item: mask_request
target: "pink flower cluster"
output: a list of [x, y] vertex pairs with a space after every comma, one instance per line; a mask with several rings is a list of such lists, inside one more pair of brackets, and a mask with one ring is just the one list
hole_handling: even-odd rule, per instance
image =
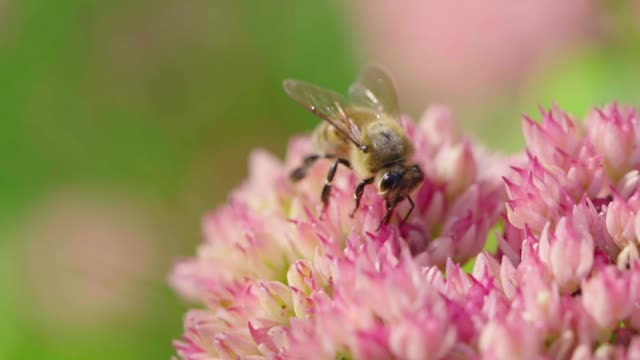
[[[204, 239], [195, 256], [177, 263], [169, 281], [181, 295], [200, 304], [202, 309], [188, 311], [184, 321], [185, 333], [174, 345], [180, 358], [189, 360], [224, 359], [546, 359], [640, 358], [640, 269], [638, 243], [640, 236], [640, 171], [640, 119], [634, 110], [613, 104], [593, 111], [582, 124], [556, 107], [542, 113], [542, 123], [525, 117], [522, 124], [527, 145], [526, 155], [511, 158], [492, 153], [456, 132], [447, 110], [438, 106], [428, 110], [418, 124], [403, 118], [404, 130], [416, 148], [415, 159], [425, 172], [425, 183], [414, 193], [416, 208], [406, 225], [400, 222], [407, 205], [403, 203], [392, 223], [375, 231], [384, 212], [384, 202], [371, 186], [365, 191], [361, 209], [352, 220], [353, 192], [358, 180], [353, 173], [340, 169], [326, 214], [320, 218], [320, 193], [329, 163], [316, 164], [306, 179], [293, 185], [286, 177], [310, 150], [308, 138], [293, 139], [284, 163], [261, 151], [251, 155], [249, 180], [232, 194], [227, 204], [204, 218]], [[484, 249], [491, 229], [499, 227], [497, 250]], [[465, 272], [461, 264], [473, 262], [472, 271]]]

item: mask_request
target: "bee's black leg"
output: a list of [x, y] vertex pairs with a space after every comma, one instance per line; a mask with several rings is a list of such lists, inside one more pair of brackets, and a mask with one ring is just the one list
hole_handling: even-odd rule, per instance
[[394, 210], [398, 202], [397, 200], [392, 203], [387, 202], [387, 210], [384, 216], [380, 222], [378, 227], [376, 231], [380, 230], [383, 224], [385, 225], [389, 223]]
[[308, 171], [314, 163], [318, 160], [322, 158], [335, 158], [335, 155], [327, 154], [328, 155], [312, 154], [313, 155], [306, 156], [303, 161], [302, 165], [295, 169], [290, 173], [289, 177], [291, 181], [296, 182], [301, 180], [306, 176]]
[[351, 212], [350, 217], [352, 217], [353, 218], [360, 206], [360, 202], [364, 192], [365, 187], [370, 184], [374, 181], [374, 180], [373, 176], [372, 178], [365, 179], [360, 182], [356, 188], [354, 196], [355, 200], [355, 207], [353, 211]]
[[324, 207], [323, 210], [323, 214], [328, 204], [328, 199], [329, 201], [332, 186], [332, 182], [334, 178], [338, 165], [341, 164], [351, 169], [351, 163], [346, 159], [338, 158], [334, 162], [330, 168], [327, 176], [325, 184], [322, 191], [321, 198]]
[[414, 202], [410, 196], [407, 196], [407, 200], [408, 200], [410, 204], [410, 208], [409, 210], [403, 219], [401, 223], [402, 224], [406, 223], [406, 222], [411, 214], [415, 207], [415, 203]]
[[310, 155], [305, 157], [303, 161], [302, 165], [295, 169], [290, 173], [289, 177], [291, 181], [296, 182], [302, 179], [306, 176], [309, 169], [317, 160], [321, 158], [321, 156], [317, 154], [313, 154], [315, 155]]

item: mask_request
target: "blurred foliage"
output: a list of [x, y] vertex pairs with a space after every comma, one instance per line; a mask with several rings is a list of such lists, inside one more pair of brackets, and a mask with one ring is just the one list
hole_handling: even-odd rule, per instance
[[[0, 359], [147, 359], [170, 358], [172, 340], [182, 333], [181, 318], [186, 308], [166, 284], [165, 277], [175, 256], [192, 254], [199, 239], [199, 217], [217, 205], [244, 175], [247, 155], [253, 147], [265, 147], [282, 155], [289, 134], [311, 128], [316, 121], [291, 104], [281, 92], [281, 79], [291, 75], [326, 84], [346, 86], [355, 70], [337, 7], [327, 2], [302, 2], [291, 0], [276, 2], [194, 0], [186, 3], [178, 0], [101, 1], [93, 0], [12, 0], [4, 3], [0, 36], [0, 176], [0, 314], [4, 320], [0, 328]], [[145, 292], [137, 312], [103, 323], [96, 322], [89, 326], [48, 320], [28, 288], [25, 262], [34, 240], [24, 236], [24, 227], [29, 227], [33, 207], [57, 191], [80, 188], [98, 194], [120, 194], [143, 206], [151, 216], [158, 237], [153, 243], [157, 263], [148, 279], [136, 279]]]
[[465, 124], [471, 131], [495, 148], [515, 152], [522, 148], [524, 141], [521, 135], [520, 120], [522, 114], [527, 114], [535, 119], [540, 119], [540, 107], [547, 109], [554, 103], [581, 121], [593, 108], [614, 101], [635, 106], [640, 105], [640, 94], [637, 90], [640, 79], [640, 69], [637, 65], [640, 60], [640, 47], [619, 47], [610, 45], [608, 46], [587, 46], [579, 47], [544, 65], [519, 97], [515, 99], [513, 104], [494, 107], [492, 112], [483, 116], [488, 120]]

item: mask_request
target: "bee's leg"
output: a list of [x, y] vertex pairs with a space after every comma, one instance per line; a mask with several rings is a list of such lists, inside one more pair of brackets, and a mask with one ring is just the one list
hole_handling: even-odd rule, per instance
[[411, 214], [415, 207], [415, 203], [414, 202], [410, 196], [407, 196], [407, 200], [408, 200], [410, 204], [410, 208], [409, 210], [403, 219], [401, 223], [402, 224], [406, 223], [406, 222]]
[[357, 185], [354, 196], [355, 198], [355, 207], [353, 211], [351, 212], [350, 217], [352, 217], [353, 218], [360, 206], [360, 202], [364, 192], [364, 190], [366, 186], [371, 184], [374, 180], [373, 176], [372, 178], [365, 179], [363, 180]]
[[301, 180], [306, 176], [308, 171], [315, 162], [321, 158], [325, 158], [329, 159], [331, 158], [335, 158], [335, 155], [327, 154], [328, 155], [315, 154], [311, 154], [313, 155], [306, 156], [303, 161], [302, 165], [292, 171], [289, 176], [290, 180], [294, 182]]
[[327, 176], [325, 184], [322, 191], [321, 198], [323, 205], [323, 214], [328, 204], [328, 199], [329, 201], [332, 186], [332, 182], [335, 176], [336, 171], [339, 164], [341, 164], [351, 169], [351, 164], [347, 159], [338, 158], [334, 162], [330, 168]]
[[384, 216], [380, 222], [378, 227], [376, 231], [380, 230], [383, 224], [385, 225], [389, 223], [394, 210], [398, 202], [397, 200], [392, 203], [387, 202], [386, 204], [387, 210]]

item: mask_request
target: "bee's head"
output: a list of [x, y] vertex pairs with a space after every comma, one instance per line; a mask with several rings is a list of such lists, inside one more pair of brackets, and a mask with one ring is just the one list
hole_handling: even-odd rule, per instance
[[388, 169], [381, 173], [378, 182], [378, 190], [379, 194], [390, 200], [397, 198], [404, 198], [420, 184], [424, 178], [424, 174], [418, 165], [414, 165], [407, 167], [395, 167]]

